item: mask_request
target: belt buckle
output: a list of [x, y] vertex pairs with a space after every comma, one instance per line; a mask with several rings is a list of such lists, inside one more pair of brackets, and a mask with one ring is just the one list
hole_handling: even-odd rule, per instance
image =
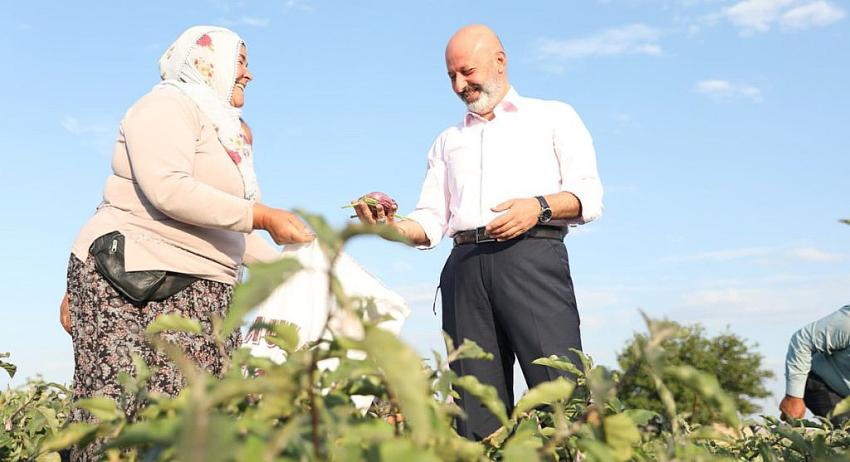
[[475, 229], [475, 244], [493, 242], [497, 240], [486, 234], [486, 227], [480, 227]]

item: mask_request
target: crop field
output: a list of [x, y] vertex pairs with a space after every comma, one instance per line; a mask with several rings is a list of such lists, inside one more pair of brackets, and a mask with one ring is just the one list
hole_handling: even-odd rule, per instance
[[[121, 376], [125, 397], [135, 397], [148, 403], [136, 420], [128, 421], [122, 409], [124, 400], [90, 399], [72, 403], [68, 386], [36, 380], [0, 393], [0, 460], [60, 461], [70, 446], [94, 442], [103, 445], [105, 460], [172, 461], [478, 461], [483, 460], [680, 461], [727, 460], [782, 461], [847, 460], [850, 456], [850, 434], [825, 420], [784, 422], [771, 417], [745, 418], [735, 400], [712, 374], [687, 365], [670, 363], [665, 343], [682, 334], [679, 324], [645, 318], [645, 330], [631, 346], [633, 366], [624, 371], [611, 370], [582, 355], [583, 371], [564, 358], [554, 356], [537, 360], [537, 364], [571, 372], [577, 380], [558, 379], [527, 390], [508, 414], [493, 389], [470, 376], [457, 377], [448, 364], [463, 358], [488, 358], [488, 354], [472, 342], [454, 346], [448, 340], [446, 351], [424, 359], [397, 337], [378, 328], [368, 315], [370, 301], [346, 298], [332, 278], [328, 288], [341, 309], [359, 317], [360, 330], [298, 347], [297, 329], [283, 323], [265, 326], [273, 334], [268, 340], [287, 352], [287, 360], [281, 364], [236, 351], [224, 376], [217, 379], [188, 361], [178, 349], [162, 340], [159, 333], [171, 330], [198, 332], [201, 325], [190, 319], [163, 315], [147, 328], [149, 340], [180, 367], [187, 384], [177, 397], [148, 392], [145, 381], [152, 373], [140, 359], [135, 357], [135, 375]], [[216, 337], [221, 340], [240, 327], [246, 314], [300, 268], [298, 262], [286, 260], [252, 267], [249, 280], [238, 288], [228, 317], [216, 321]], [[452, 419], [463, 414], [454, 401], [454, 390], [461, 388], [475, 395], [502, 421], [502, 427], [480, 443], [459, 437], [452, 428]], [[334, 231], [321, 217], [303, 214], [331, 258], [339, 253], [349, 239], [375, 233], [394, 238], [387, 229], [355, 225]], [[635, 408], [624, 401], [621, 385], [637, 375], [645, 378], [661, 410]], [[100, 423], [66, 423], [72, 405], [86, 410], [98, 418]], [[688, 390], [704, 411], [697, 420], [693, 405], [683, 406], [672, 390]], [[355, 408], [351, 395], [374, 395], [376, 400], [365, 415]], [[0, 365], [9, 375], [15, 374], [14, 356], [0, 355]], [[318, 363], [332, 358], [339, 363], [334, 369], [320, 367]], [[850, 402], [841, 402], [834, 413], [850, 410]]]

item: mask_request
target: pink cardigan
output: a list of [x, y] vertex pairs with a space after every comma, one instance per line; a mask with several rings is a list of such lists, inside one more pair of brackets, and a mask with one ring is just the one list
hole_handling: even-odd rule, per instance
[[253, 231], [253, 202], [243, 198], [243, 182], [236, 166], [220, 143], [211, 122], [188, 97], [174, 87], [150, 91], [130, 108], [121, 123], [112, 158], [112, 174], [107, 178], [102, 201], [94, 215], [82, 228], [72, 248], [73, 254], [82, 261], [87, 258], [89, 245], [99, 236], [117, 230], [125, 235], [125, 265], [127, 270], [169, 270], [229, 284], [235, 284], [239, 266], [244, 262], [273, 260], [279, 252]]

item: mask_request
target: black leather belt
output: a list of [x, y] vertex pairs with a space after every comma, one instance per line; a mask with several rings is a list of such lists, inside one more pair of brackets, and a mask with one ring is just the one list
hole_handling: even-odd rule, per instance
[[[455, 234], [453, 238], [455, 246], [466, 244], [478, 244], [492, 242], [496, 242], [496, 239], [487, 234], [485, 227], [481, 227], [471, 230], [461, 231]], [[537, 225], [518, 237], [521, 238], [543, 238], [563, 240], [566, 234], [565, 229], [560, 227]]]

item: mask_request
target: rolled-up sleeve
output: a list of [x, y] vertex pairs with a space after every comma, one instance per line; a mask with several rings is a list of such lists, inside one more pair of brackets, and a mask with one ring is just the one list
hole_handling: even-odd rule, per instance
[[133, 178], [149, 202], [162, 213], [176, 220], [200, 227], [224, 229], [247, 233], [253, 229], [253, 202], [220, 190], [194, 178], [191, 172], [196, 148], [197, 128], [196, 118], [185, 105], [175, 98], [163, 96], [149, 98], [128, 113], [122, 125], [127, 145], [127, 150]]
[[577, 217], [565, 220], [570, 223], [583, 224], [594, 220], [601, 216], [603, 208], [603, 190], [597, 167], [596, 156], [591, 135], [574, 109], [566, 104], [558, 103], [555, 112], [555, 124], [553, 140], [555, 152], [558, 158], [561, 176], [561, 191], [571, 193], [577, 197], [581, 205], [581, 214]]
[[786, 357], [786, 395], [803, 398], [806, 381], [811, 370], [813, 353], [818, 352], [827, 356], [838, 350], [843, 350], [850, 347], [850, 304], [833, 313], [798, 330], [791, 338]]
[[431, 249], [438, 245], [447, 231], [450, 211], [449, 206], [449, 193], [446, 180], [447, 170], [443, 155], [443, 135], [434, 142], [429, 152], [427, 170], [417, 205], [414, 211], [408, 214], [407, 218], [417, 222], [423, 229], [429, 240], [429, 244], [416, 247], [420, 249]]

